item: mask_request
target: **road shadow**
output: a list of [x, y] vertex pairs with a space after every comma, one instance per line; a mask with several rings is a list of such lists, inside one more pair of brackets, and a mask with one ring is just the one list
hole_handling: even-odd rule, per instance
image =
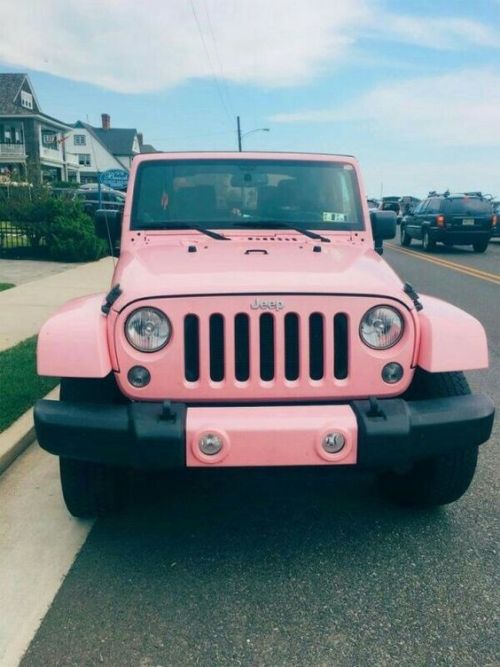
[[[462, 577], [461, 530], [455, 509], [419, 513], [393, 507], [379, 497], [373, 475], [338, 469], [188, 471], [174, 475], [139, 475], [135, 478], [130, 506], [118, 517], [98, 520], [22, 665], [153, 665], [340, 665], [385, 664], [389, 653], [397, 664], [429, 664], [428, 657], [441, 649], [432, 631], [426, 642], [428, 617], [442, 618], [442, 607], [457, 579], [449, 576], [450, 565]], [[457, 612], [457, 633], [473, 612]], [[412, 649], [410, 662], [404, 662], [409, 645]], [[372, 662], [374, 652], [380, 651], [379, 661]]]

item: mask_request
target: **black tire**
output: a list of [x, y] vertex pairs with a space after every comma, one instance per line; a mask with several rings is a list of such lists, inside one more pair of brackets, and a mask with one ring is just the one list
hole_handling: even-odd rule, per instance
[[[75, 517], [84, 518], [99, 517], [117, 513], [124, 505], [127, 498], [127, 470], [96, 463], [60, 457], [60, 477], [63, 496], [68, 510]], [[61, 382], [61, 391], [60, 395], [62, 401], [101, 403], [118, 402], [122, 399], [112, 375], [102, 380], [63, 378]]]
[[411, 242], [412, 242], [412, 238], [408, 233], [405, 225], [402, 224], [400, 228], [400, 242], [401, 246], [406, 247], [410, 246]]
[[489, 242], [488, 240], [484, 241], [484, 240], [480, 241], [473, 242], [473, 246], [474, 252], [479, 253], [483, 253], [487, 250]]
[[423, 232], [422, 241], [422, 246], [425, 252], [432, 252], [435, 250], [436, 244], [435, 240], [431, 238], [428, 230], [424, 230]]
[[[393, 502], [403, 506], [430, 507], [448, 504], [457, 500], [466, 492], [473, 478], [478, 458], [478, 446], [473, 446], [458, 450], [452, 449], [449, 453], [415, 463], [409, 471], [403, 473], [387, 472], [380, 476], [380, 482], [382, 493]], [[463, 395], [470, 394], [470, 388], [463, 373], [454, 372], [444, 373], [429, 373], [418, 368], [413, 382], [405, 397], [414, 400]]]

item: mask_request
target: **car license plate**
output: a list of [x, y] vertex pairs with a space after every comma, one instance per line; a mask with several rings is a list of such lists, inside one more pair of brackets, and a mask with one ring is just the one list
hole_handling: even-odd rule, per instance
[[465, 218], [463, 219], [463, 223], [464, 227], [466, 224], [467, 226], [474, 225], [475, 221], [473, 218]]

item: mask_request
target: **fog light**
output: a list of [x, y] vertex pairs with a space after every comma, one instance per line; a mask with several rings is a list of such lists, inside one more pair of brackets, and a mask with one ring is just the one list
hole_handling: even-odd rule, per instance
[[383, 367], [382, 372], [382, 378], [386, 383], [393, 384], [398, 382], [403, 376], [403, 367], [399, 363], [395, 362], [390, 362]]
[[222, 438], [217, 435], [212, 433], [208, 433], [200, 438], [199, 443], [199, 447], [202, 453], [206, 455], [212, 456], [218, 454], [221, 450], [223, 446], [223, 442]]
[[323, 449], [327, 452], [331, 454], [336, 453], [342, 450], [345, 445], [345, 437], [342, 433], [333, 431], [334, 432], [327, 433], [323, 438], [322, 443]]
[[127, 376], [129, 381], [134, 387], [139, 388], [144, 387], [150, 383], [151, 377], [150, 373], [145, 367], [139, 366], [133, 366], [129, 371]]

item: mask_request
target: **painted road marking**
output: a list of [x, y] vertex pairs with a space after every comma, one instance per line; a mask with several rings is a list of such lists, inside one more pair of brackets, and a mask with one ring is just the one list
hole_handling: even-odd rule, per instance
[[399, 247], [393, 244], [387, 244], [387, 247], [399, 253], [446, 268], [489, 282], [500, 285], [500, 274], [492, 273], [450, 261], [451, 260], [445, 260], [435, 256], [423, 255], [407, 249]]
[[94, 522], [73, 519], [65, 509], [59, 483], [58, 459], [48, 454], [35, 445], [31, 447], [3, 473], [0, 479], [0, 598], [2, 602], [0, 618], [0, 666], [5, 667], [17, 667], [29, 645], [81, 547], [85, 541]]

